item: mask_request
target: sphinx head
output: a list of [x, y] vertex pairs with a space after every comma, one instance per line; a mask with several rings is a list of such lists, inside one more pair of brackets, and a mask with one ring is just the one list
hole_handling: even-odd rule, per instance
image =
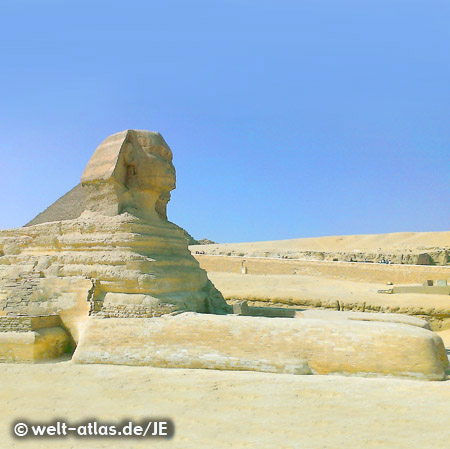
[[126, 171], [125, 176], [122, 181], [127, 188], [132, 189], [148, 190], [161, 193], [164, 192], [168, 193], [175, 188], [176, 179], [175, 176], [175, 169], [172, 163], [172, 152], [160, 134], [148, 131], [130, 131], [126, 142], [123, 148], [123, 162]]
[[82, 184], [86, 194], [88, 209], [108, 215], [115, 215], [125, 212], [129, 212], [135, 215], [149, 218], [156, 213], [162, 218], [167, 219], [166, 208], [170, 195], [176, 184], [175, 169], [172, 163], [172, 152], [160, 134], [156, 132], [133, 130], [128, 130], [108, 137], [96, 150], [89, 162], [82, 176]]

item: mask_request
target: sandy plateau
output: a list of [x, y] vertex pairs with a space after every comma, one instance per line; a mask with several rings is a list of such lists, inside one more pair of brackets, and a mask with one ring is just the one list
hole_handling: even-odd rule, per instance
[[211, 255], [235, 255], [295, 258], [304, 258], [314, 260], [350, 260], [361, 261], [366, 260], [374, 262], [384, 258], [390, 260], [395, 263], [416, 264], [420, 255], [421, 257], [420, 263], [430, 263], [440, 265], [449, 264], [450, 234], [449, 230], [442, 232], [405, 232], [381, 234], [346, 235], [271, 241], [221, 244], [202, 245], [202, 250]]
[[[234, 448], [277, 449], [396, 448], [447, 449], [450, 445], [450, 385], [447, 358], [450, 342], [450, 232], [335, 237], [238, 244], [187, 246], [190, 235], [167, 219], [166, 208], [176, 181], [171, 149], [159, 133], [140, 130], [126, 130], [107, 137], [94, 152], [81, 178], [81, 182], [24, 227], [0, 231], [0, 362], [0, 415], [0, 449], [21, 448], [140, 448], [209, 449]], [[137, 422], [169, 417], [176, 424], [173, 440], [49, 438], [14, 439], [11, 426], [18, 421], [48, 423], [58, 419], [72, 426], [88, 420], [119, 425], [125, 419]]]
[[[150, 447], [182, 449], [213, 448], [321, 449], [326, 448], [397, 448], [444, 449], [450, 446], [450, 381], [435, 382], [331, 376], [309, 376], [205, 370], [191, 370], [103, 365], [78, 365], [67, 361], [57, 363], [29, 365], [20, 364], [0, 365], [1, 386], [0, 433], [2, 437], [1, 448], [146, 448]], [[171, 441], [147, 440], [91, 439], [87, 440], [75, 439], [15, 440], [10, 435], [10, 423], [20, 418], [38, 421], [49, 421], [59, 417], [75, 422], [94, 417], [100, 420], [117, 422], [123, 418], [138, 419], [152, 416], [167, 416], [174, 420], [176, 428], [175, 436]]]
[[[450, 289], [443, 294], [429, 294], [421, 285], [427, 280], [450, 282], [450, 232], [403, 233], [338, 236], [260, 242], [196, 245], [190, 247], [192, 253], [207, 272], [209, 277], [230, 304], [238, 300], [248, 300], [250, 305], [259, 306], [305, 308], [321, 308], [347, 311], [400, 313], [426, 319], [435, 331], [450, 329]], [[377, 290], [386, 290], [397, 286], [417, 288], [417, 291], [395, 294], [380, 294]], [[437, 261], [424, 260], [424, 264], [416, 264], [411, 260], [421, 254], [433, 254]], [[440, 255], [441, 265], [436, 254]], [[381, 261], [392, 263], [376, 263]]]

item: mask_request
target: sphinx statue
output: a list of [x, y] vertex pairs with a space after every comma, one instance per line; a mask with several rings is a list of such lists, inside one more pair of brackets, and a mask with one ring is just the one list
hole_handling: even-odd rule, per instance
[[[131, 220], [125, 227], [130, 231], [136, 231], [130, 241], [125, 240], [123, 244], [133, 247], [134, 253], [144, 257], [141, 262], [135, 261], [134, 265], [140, 273], [137, 285], [129, 286], [129, 279], [117, 290], [119, 283], [114, 282], [112, 288], [101, 288], [97, 296], [103, 304], [102, 308], [96, 307], [98, 312], [108, 316], [116, 316], [117, 306], [122, 305], [133, 317], [137, 310], [135, 301], [141, 302], [139, 297], [125, 295], [146, 295], [141, 305], [146, 305], [151, 308], [142, 316], [151, 316], [182, 311], [225, 313], [227, 306], [221, 294], [215, 289], [188, 250], [185, 238], [185, 231], [167, 220], [167, 204], [170, 199], [170, 193], [176, 186], [175, 169], [172, 162], [172, 152], [162, 136], [156, 132], [133, 130], [127, 130], [108, 137], [96, 150], [84, 170], [81, 181], [84, 192], [85, 216], [91, 213], [111, 217], [120, 216], [119, 221], [128, 216]], [[140, 242], [136, 246], [136, 236]], [[117, 312], [121, 317], [125, 314]], [[108, 281], [103, 280], [103, 286]]]
[[56, 357], [71, 347], [74, 363], [104, 363], [182, 368], [247, 370], [294, 374], [337, 374], [355, 376], [392, 376], [429, 380], [444, 380], [447, 376], [448, 362], [442, 340], [425, 321], [401, 316], [365, 316], [323, 313], [319, 311], [303, 312], [290, 319], [271, 314], [246, 315], [244, 306], [235, 315], [189, 251], [185, 231], [167, 220], [167, 205], [176, 182], [171, 150], [158, 132], [128, 130], [110, 136], [101, 143], [89, 161], [78, 185], [24, 227], [0, 231], [0, 361], [35, 361], [42, 358]]
[[97, 148], [84, 170], [76, 202], [60, 202], [52, 221], [12, 230], [0, 231], [0, 276], [0, 317], [59, 315], [76, 342], [88, 316], [146, 318], [189, 311], [204, 313], [226, 313], [228, 306], [188, 250], [185, 231], [167, 220], [167, 204], [176, 182], [171, 150], [158, 132], [127, 130], [108, 137]]

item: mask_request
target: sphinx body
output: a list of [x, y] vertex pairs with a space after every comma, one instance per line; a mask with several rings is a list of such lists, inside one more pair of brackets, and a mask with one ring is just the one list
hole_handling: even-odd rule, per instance
[[79, 217], [69, 220], [60, 220], [17, 229], [0, 231], [0, 317], [59, 315], [76, 342], [88, 317], [152, 317], [188, 311], [207, 313], [225, 313], [227, 306], [222, 296], [214, 287], [188, 250], [185, 231], [167, 220], [166, 207], [175, 184], [175, 171], [172, 161], [172, 152], [160, 134], [147, 131], [128, 130], [110, 136], [96, 149], [82, 176], [83, 210]]

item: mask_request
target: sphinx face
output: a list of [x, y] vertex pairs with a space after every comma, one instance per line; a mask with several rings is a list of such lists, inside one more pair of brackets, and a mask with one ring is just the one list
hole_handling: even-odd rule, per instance
[[134, 142], [130, 142], [126, 144], [125, 155], [125, 160], [128, 165], [127, 181], [126, 183], [129, 188], [137, 187], [142, 190], [149, 190], [157, 192], [169, 192], [175, 188], [176, 182], [175, 169], [172, 162], [172, 153], [162, 137], [159, 133], [155, 133], [143, 131], [136, 131]]
[[171, 161], [166, 158], [159, 155], [159, 152], [151, 151], [153, 152], [144, 151], [147, 157], [141, 161], [139, 165], [140, 176], [139, 178], [141, 190], [153, 190], [159, 192], [169, 192], [175, 188], [176, 184], [175, 169]]

